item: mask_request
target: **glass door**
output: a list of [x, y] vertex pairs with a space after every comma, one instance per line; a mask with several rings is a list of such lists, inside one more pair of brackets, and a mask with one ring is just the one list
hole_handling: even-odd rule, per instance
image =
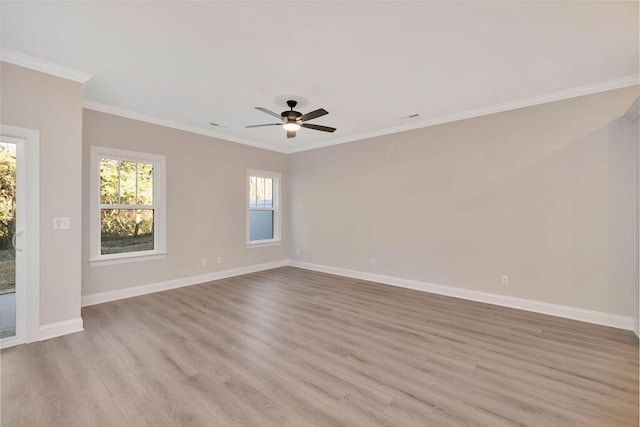
[[16, 185], [17, 181], [16, 168], [16, 163], [17, 148], [16, 144], [0, 140], [0, 339], [16, 336], [16, 247], [20, 232], [17, 231], [16, 202]]

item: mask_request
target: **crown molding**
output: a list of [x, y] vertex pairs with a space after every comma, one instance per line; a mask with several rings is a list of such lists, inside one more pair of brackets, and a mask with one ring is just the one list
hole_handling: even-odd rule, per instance
[[495, 104], [475, 109], [414, 122], [373, 131], [330, 140], [319, 143], [291, 148], [285, 148], [253, 141], [203, 129], [199, 127], [136, 112], [92, 101], [85, 101], [83, 106], [88, 109], [189, 132], [286, 154], [306, 151], [381, 136], [453, 122], [547, 103], [633, 86], [640, 85], [640, 73], [629, 76], [577, 87], [499, 104]]
[[385, 135], [443, 124], [456, 121], [538, 105], [572, 98], [636, 85], [640, 85], [640, 73], [624, 77], [563, 90], [509, 102], [491, 105], [475, 109], [414, 122], [373, 131], [330, 140], [320, 143], [292, 149], [286, 152], [291, 153], [306, 151]]
[[284, 153], [286, 152], [278, 147], [231, 136], [221, 133], [203, 129], [199, 127], [149, 115], [97, 102], [84, 100], [83, 105], [84, 108], [100, 112], [140, 121], [146, 122], [187, 132], [197, 134], [231, 142], [238, 143], [258, 148]]
[[77, 70], [48, 61], [11, 50], [3, 48], [0, 48], [0, 60], [9, 63], [45, 73], [84, 84], [93, 77], [93, 75], [82, 71]]

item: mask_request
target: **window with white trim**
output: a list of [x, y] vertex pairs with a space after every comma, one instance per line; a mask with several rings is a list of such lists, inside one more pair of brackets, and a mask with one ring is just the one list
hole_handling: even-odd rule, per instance
[[280, 227], [280, 202], [279, 198], [280, 190], [280, 174], [272, 172], [253, 170], [249, 170], [247, 175], [248, 179], [248, 201], [247, 224], [247, 244], [265, 244], [279, 242], [281, 241]]
[[150, 257], [165, 256], [165, 202], [164, 181], [165, 157], [160, 155], [141, 153], [103, 147], [91, 146], [91, 212], [90, 217], [91, 239], [90, 258], [91, 262], [126, 260], [132, 261], [137, 257]]

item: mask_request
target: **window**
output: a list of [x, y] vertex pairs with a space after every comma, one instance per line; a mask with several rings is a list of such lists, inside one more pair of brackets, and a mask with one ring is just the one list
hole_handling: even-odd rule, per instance
[[280, 178], [280, 174], [262, 171], [248, 170], [248, 201], [247, 230], [248, 244], [254, 245], [280, 242], [281, 238], [280, 233], [279, 192]]
[[164, 179], [165, 157], [161, 156], [93, 146], [91, 150], [91, 253], [90, 260], [94, 263], [139, 259], [146, 256], [155, 258], [165, 255]]

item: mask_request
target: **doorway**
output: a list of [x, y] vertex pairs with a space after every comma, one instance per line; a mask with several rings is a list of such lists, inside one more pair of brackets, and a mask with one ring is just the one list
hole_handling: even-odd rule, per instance
[[0, 349], [19, 344], [38, 340], [39, 336], [39, 131], [10, 126], [0, 125]]
[[17, 245], [18, 231], [24, 224], [17, 224], [16, 209], [16, 199], [17, 185], [16, 165], [17, 143], [12, 143], [7, 137], [0, 137], [0, 339], [16, 336], [16, 266], [19, 262], [21, 269], [24, 262], [21, 255], [16, 256], [16, 252], [20, 252]]

